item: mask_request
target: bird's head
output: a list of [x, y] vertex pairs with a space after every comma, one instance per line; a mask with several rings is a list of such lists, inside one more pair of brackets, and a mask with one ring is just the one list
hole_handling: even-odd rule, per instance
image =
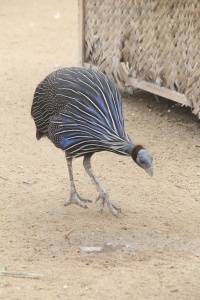
[[149, 152], [140, 145], [138, 145], [134, 147], [131, 153], [131, 155], [134, 161], [142, 168], [151, 176], [153, 176], [153, 164], [152, 166], [153, 157]]

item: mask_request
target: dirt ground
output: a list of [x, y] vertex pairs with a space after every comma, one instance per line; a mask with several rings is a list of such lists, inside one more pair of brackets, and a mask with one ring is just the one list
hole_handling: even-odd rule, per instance
[[[91, 203], [88, 210], [73, 204], [67, 207], [63, 205], [69, 194], [69, 179], [64, 154], [45, 138], [38, 142], [35, 137], [35, 127], [30, 115], [30, 110], [34, 91], [38, 83], [49, 73], [59, 67], [78, 65], [78, 6], [75, 0], [10, 1], [2, 0], [0, 4], [0, 42], [1, 46], [0, 99], [0, 154], [0, 269], [25, 274], [39, 274], [45, 276], [38, 279], [7, 276], [0, 276], [0, 299], [112, 299], [179, 299], [183, 300], [200, 299], [200, 146], [200, 124], [191, 113], [189, 108], [182, 108], [174, 103], [143, 92], [135, 92], [132, 97], [123, 97], [123, 102], [126, 130], [136, 143], [142, 143], [154, 156], [154, 175], [152, 179], [129, 158], [105, 152], [94, 155], [92, 162], [94, 171], [106, 188], [113, 202], [122, 208], [122, 212], [117, 219], [105, 208], [103, 214], [98, 213], [99, 204]], [[79, 193], [94, 200], [97, 194], [82, 166], [82, 158], [74, 160], [74, 171]], [[86, 252], [81, 247], [100, 247], [100, 252]]]

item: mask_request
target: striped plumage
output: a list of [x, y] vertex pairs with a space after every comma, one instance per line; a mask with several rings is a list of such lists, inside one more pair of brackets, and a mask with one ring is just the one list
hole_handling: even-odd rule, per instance
[[80, 156], [88, 153], [102, 151], [106, 150], [115, 152], [124, 155], [131, 154], [127, 151], [132, 149], [132, 144], [124, 129], [124, 121], [122, 111], [121, 98], [119, 92], [110, 79], [100, 72], [76, 68], [70, 68], [66, 69], [62, 69], [50, 74], [45, 80], [40, 83], [35, 92], [32, 110], [32, 115], [35, 121], [37, 129], [37, 136], [40, 137], [46, 134], [57, 147], [67, 151], [70, 156]]
[[122, 155], [127, 155], [132, 156], [136, 163], [145, 169], [138, 160], [139, 153], [143, 162], [147, 160], [146, 170], [151, 173], [152, 171], [152, 158], [150, 154], [140, 146], [136, 146], [130, 139], [126, 133], [124, 127], [124, 120], [122, 110], [121, 96], [118, 90], [111, 80], [101, 72], [79, 68], [65, 68], [56, 71], [47, 76], [37, 87], [34, 96], [31, 112], [36, 125], [36, 135], [37, 139], [46, 136], [53, 142], [55, 146], [65, 151], [70, 174], [71, 188], [71, 193], [69, 202], [76, 202], [85, 207], [83, 203], [87, 199], [83, 199], [77, 194], [73, 179], [71, 160], [73, 157], [84, 156], [84, 167], [95, 184], [100, 194], [101, 204], [101, 212], [105, 201], [108, 204], [110, 211], [117, 216], [116, 207], [112, 205], [108, 195], [98, 182], [92, 171], [90, 160], [92, 154], [101, 151], [110, 151]]

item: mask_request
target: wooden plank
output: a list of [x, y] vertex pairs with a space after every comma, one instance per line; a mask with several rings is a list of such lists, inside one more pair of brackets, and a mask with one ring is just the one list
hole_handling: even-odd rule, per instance
[[167, 88], [158, 86], [158, 85], [141, 80], [135, 78], [129, 77], [129, 81], [131, 86], [135, 87], [160, 96], [174, 101], [182, 104], [186, 106], [190, 106], [190, 104], [185, 95], [172, 90]]
[[78, 0], [78, 33], [79, 43], [78, 56], [78, 60], [79, 66], [83, 66], [84, 60], [85, 47], [84, 46], [84, 0]]
[[181, 93], [175, 91], [164, 87], [161, 87], [153, 83], [148, 82], [146, 81], [131, 77], [128, 76], [128, 72], [124, 64], [125, 63], [119, 63], [119, 70], [123, 77], [126, 86], [130, 86], [141, 89], [146, 91], [160, 96], [174, 101], [182, 104], [186, 106], [190, 106], [190, 104], [185, 95]]

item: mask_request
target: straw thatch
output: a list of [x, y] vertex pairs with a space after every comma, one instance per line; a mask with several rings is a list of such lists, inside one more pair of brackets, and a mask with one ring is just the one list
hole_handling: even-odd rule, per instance
[[[136, 82], [142, 81], [153, 84], [157, 88], [163, 87], [169, 89], [171, 92], [175, 91], [175, 95], [184, 95], [183, 100], [177, 100], [191, 106], [194, 113], [200, 116], [200, 61], [199, 57], [200, 49], [200, 0], [195, 0], [191, 1], [187, 0], [178, 1], [172, 0], [104, 0], [100, 1], [86, 0], [82, 2], [83, 10], [80, 14], [84, 12], [83, 19], [83, 42], [84, 48], [83, 59], [83, 63], [88, 63], [106, 73], [117, 83], [120, 88], [124, 89], [125, 83], [130, 85]], [[132, 77], [132, 81], [127, 80]]]

